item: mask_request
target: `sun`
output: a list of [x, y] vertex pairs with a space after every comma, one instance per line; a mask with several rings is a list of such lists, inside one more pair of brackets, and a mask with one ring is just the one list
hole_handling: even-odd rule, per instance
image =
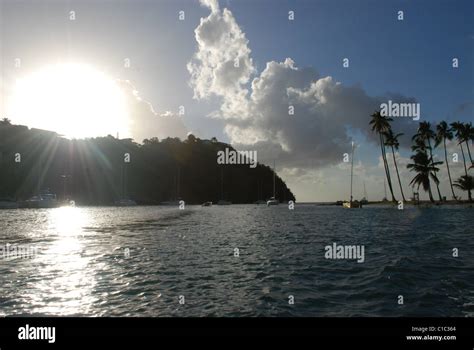
[[124, 93], [117, 82], [89, 65], [73, 63], [51, 65], [17, 80], [9, 103], [8, 116], [14, 123], [52, 131], [69, 138], [80, 138], [121, 134], [124, 138], [128, 136], [128, 118], [126, 102]]

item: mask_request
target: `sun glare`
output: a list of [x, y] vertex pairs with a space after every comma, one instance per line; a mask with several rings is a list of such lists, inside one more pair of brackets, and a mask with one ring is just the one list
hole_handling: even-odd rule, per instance
[[54, 131], [69, 138], [80, 138], [98, 136], [114, 135], [119, 132], [121, 136], [128, 136], [128, 121], [127, 108], [123, 92], [115, 81], [102, 73], [87, 65], [79, 64], [56, 64], [44, 68], [36, 72], [17, 80], [9, 105], [10, 109], [8, 115], [15, 123], [37, 128]]

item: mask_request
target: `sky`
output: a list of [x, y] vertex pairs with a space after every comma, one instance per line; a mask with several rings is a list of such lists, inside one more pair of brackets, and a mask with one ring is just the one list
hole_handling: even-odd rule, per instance
[[[474, 5], [473, 1], [427, 0], [359, 0], [277, 0], [155, 0], [38, 1], [0, 0], [1, 46], [1, 113], [17, 123], [46, 129], [51, 123], [46, 114], [28, 112], [40, 108], [34, 91], [41, 91], [40, 98], [56, 106], [54, 110], [71, 129], [78, 129], [107, 115], [95, 132], [133, 138], [138, 142], [150, 137], [185, 137], [190, 132], [201, 138], [215, 137], [242, 150], [257, 150], [259, 162], [270, 165], [275, 161], [277, 171], [293, 191], [298, 201], [330, 201], [349, 198], [350, 165], [342, 160], [355, 141], [354, 198], [364, 196], [364, 183], [369, 200], [384, 197], [384, 174], [377, 139], [368, 126], [371, 113], [387, 100], [420, 103], [421, 121], [473, 121], [474, 103]], [[74, 111], [67, 110], [59, 85], [69, 74], [37, 74], [50, 65], [70, 62], [91, 67], [114, 80], [120, 88], [121, 100], [126, 101], [128, 127], [123, 127], [115, 95], [100, 93], [101, 80], [86, 69], [75, 73], [77, 95], [84, 96]], [[406, 196], [412, 195], [409, 184], [414, 175], [406, 170], [410, 154], [409, 144], [418, 124], [409, 118], [399, 118], [394, 123], [395, 132], [404, 132], [397, 157]], [[22, 95], [23, 115], [13, 107], [18, 80], [41, 75], [35, 82], [33, 92]], [[101, 99], [100, 117], [91, 112], [89, 119], [80, 115], [88, 114], [87, 101]], [[440, 174], [441, 192], [449, 198], [446, 168], [442, 166]], [[462, 163], [451, 162], [455, 177], [462, 174]], [[449, 155], [460, 151], [455, 143], [449, 143]], [[452, 58], [458, 58], [459, 66], [453, 69]], [[398, 187], [394, 182], [395, 195], [400, 198]], [[349, 60], [349, 67], [342, 66], [344, 58]], [[439, 148], [435, 155], [445, 157]], [[289, 106], [293, 106], [294, 114], [289, 115]], [[403, 20], [399, 20], [399, 11], [403, 11]], [[295, 19], [289, 20], [290, 10]]]

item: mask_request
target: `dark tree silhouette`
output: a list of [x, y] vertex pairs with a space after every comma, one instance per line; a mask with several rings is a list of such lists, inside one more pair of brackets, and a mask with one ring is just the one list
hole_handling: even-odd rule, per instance
[[441, 121], [436, 127], [437, 131], [435, 139], [435, 146], [436, 148], [439, 144], [443, 143], [445, 156], [445, 163], [447, 168], [450, 185], [450, 186], [452, 193], [453, 199], [456, 200], [457, 198], [454, 191], [453, 186], [451, 174], [448, 161], [447, 152], [446, 140], [452, 140], [453, 138], [453, 134], [452, 130], [445, 121]]
[[[435, 164], [433, 156], [433, 149], [431, 145], [431, 140], [434, 140], [436, 135], [431, 129], [431, 124], [428, 122], [420, 122], [417, 132], [412, 138], [418, 145], [421, 143], [426, 143], [426, 148], [429, 153], [429, 158], [432, 162], [433, 168], [435, 168]], [[439, 187], [439, 181], [437, 178], [435, 182], [440, 202], [443, 200]], [[436, 173], [439, 169], [433, 172], [433, 177], [437, 177]]]
[[11, 125], [11, 120], [7, 118], [2, 118], [0, 121], [0, 125], [4, 126]]
[[372, 131], [376, 132], [379, 136], [381, 151], [382, 156], [384, 165], [385, 172], [392, 198], [392, 201], [396, 201], [393, 190], [388, 163], [386, 155], [384, 136], [384, 133], [388, 132], [391, 128], [390, 126], [390, 122], [392, 119], [381, 115], [380, 111], [375, 111], [371, 116], [372, 118], [369, 123], [372, 127]]
[[443, 163], [441, 162], [433, 162], [426, 152], [418, 151], [417, 153], [411, 156], [413, 163], [407, 165], [407, 168], [417, 173], [410, 183], [413, 186], [417, 185], [418, 190], [421, 185], [425, 191], [429, 193], [430, 202], [434, 202], [430, 184], [430, 178], [436, 183], [440, 182], [439, 181], [435, 174], [439, 169], [436, 166]]
[[473, 202], [471, 191], [474, 190], [474, 177], [469, 175], [463, 175], [457, 180], [455, 182], [454, 186], [464, 191], [468, 191], [468, 198], [470, 202]]
[[[0, 128], [0, 196], [7, 196], [19, 199], [26, 199], [37, 193], [40, 189], [49, 189], [56, 194], [64, 193], [64, 175], [68, 176], [68, 196], [79, 204], [88, 205], [107, 205], [122, 197], [126, 191], [126, 196], [140, 204], [154, 204], [175, 199], [177, 195], [177, 186], [179, 186], [179, 196], [188, 204], [200, 204], [207, 201], [217, 202], [220, 198], [220, 185], [221, 167], [225, 167], [226, 195], [232, 203], [252, 203], [258, 200], [259, 192], [255, 188], [261, 188], [261, 196], [268, 198], [272, 196], [273, 172], [270, 167], [260, 164], [255, 168], [251, 168], [247, 165], [217, 165], [217, 152], [226, 148], [233, 150], [232, 146], [217, 141], [201, 140], [190, 134], [185, 142], [177, 138], [168, 138], [161, 140], [154, 138], [144, 140], [139, 144], [130, 139], [117, 139], [111, 136], [79, 140], [67, 140], [52, 132], [1, 123]], [[276, 186], [279, 196], [288, 200], [295, 200], [293, 193], [289, 190], [283, 180], [276, 176]], [[125, 163], [125, 153], [130, 155], [130, 163]], [[16, 154], [21, 156], [21, 162], [14, 161]]]
[[404, 202], [406, 202], [406, 200], [400, 178], [397, 162], [396, 163], [395, 150], [399, 150], [399, 143], [398, 138], [404, 134], [401, 133], [394, 135], [392, 129], [388, 129], [390, 130], [384, 133], [385, 139], [385, 145], [389, 147], [391, 147], [392, 152], [393, 160], [395, 167], [399, 185], [402, 197]]

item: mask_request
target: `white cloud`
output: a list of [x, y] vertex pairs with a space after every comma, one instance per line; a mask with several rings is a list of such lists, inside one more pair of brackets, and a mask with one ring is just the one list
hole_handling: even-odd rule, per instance
[[201, 19], [200, 25], [195, 29], [195, 35], [198, 46], [198, 50], [193, 59], [188, 65], [188, 69], [191, 75], [190, 83], [194, 90], [194, 97], [198, 99], [204, 99], [215, 95], [223, 98], [223, 116], [231, 116], [239, 114], [246, 115], [246, 111], [240, 109], [245, 107], [248, 90], [244, 87], [249, 81], [251, 76], [255, 71], [248, 46], [248, 41], [236, 22], [230, 10], [225, 9], [213, 11], [207, 18]]
[[211, 9], [212, 12], [216, 12], [220, 9], [219, 8], [218, 0], [200, 0], [200, 2], [202, 5], [207, 7]]
[[141, 98], [138, 92], [132, 84], [128, 81], [120, 80], [118, 84], [124, 92], [126, 102], [130, 115], [130, 128], [131, 134], [134, 140], [141, 143], [146, 138], [157, 137], [161, 139], [168, 137], [177, 137], [184, 139], [188, 132], [180, 117], [173, 113], [168, 111], [160, 114], [155, 111], [151, 103]]
[[[191, 77], [190, 83], [194, 90], [194, 98], [199, 99], [217, 97], [221, 102], [220, 110], [212, 115], [224, 120], [226, 133], [235, 147], [257, 149], [262, 161], [275, 158], [279, 164], [288, 167], [323, 167], [340, 161], [343, 153], [347, 150], [350, 143], [348, 129], [358, 129], [370, 139], [376, 141], [369, 128], [370, 114], [389, 98], [393, 100], [408, 100], [402, 96], [371, 97], [359, 86], [344, 86], [329, 76], [321, 77], [313, 68], [299, 68], [290, 57], [283, 62], [269, 61], [262, 72], [258, 75], [254, 67], [245, 35], [241, 30], [229, 9], [220, 10], [216, 1], [201, 1], [213, 11], [208, 17], [202, 19], [194, 34], [198, 45], [197, 51], [188, 66]], [[413, 129], [414, 125], [400, 120], [397, 130]], [[294, 107], [294, 115], [289, 115], [289, 106]]]

